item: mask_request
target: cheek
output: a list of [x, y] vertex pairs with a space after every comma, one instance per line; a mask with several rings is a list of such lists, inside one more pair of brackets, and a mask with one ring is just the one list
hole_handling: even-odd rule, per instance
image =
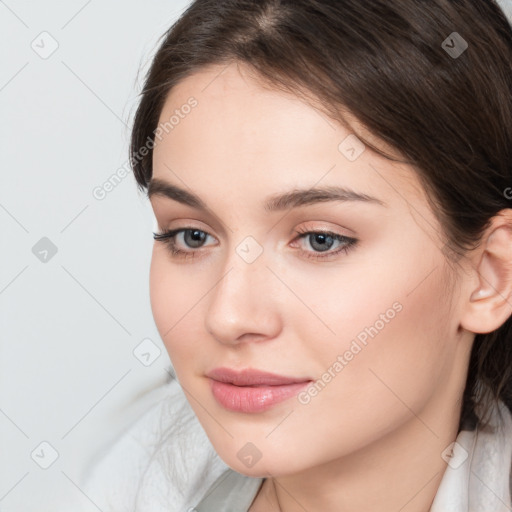
[[[309, 284], [297, 284], [296, 295], [307, 298], [306, 302], [317, 318], [306, 311], [295, 315], [297, 320], [296, 330], [301, 340], [302, 361], [310, 361], [309, 369], [315, 371], [315, 377], [322, 380], [318, 387], [318, 398], [311, 398], [319, 406], [338, 403], [349, 404], [352, 411], [357, 410], [361, 420], [368, 416], [370, 410], [383, 417], [386, 408], [407, 411], [402, 402], [419, 407], [433, 393], [442, 373], [449, 370], [451, 325], [449, 315], [450, 309], [445, 288], [446, 281], [435, 247], [430, 251], [424, 250], [411, 251], [399, 255], [381, 250], [379, 261], [368, 262], [360, 258], [356, 264], [341, 268], [342, 279], [333, 274], [330, 279], [308, 280]], [[344, 413], [342, 407], [339, 411], [340, 418]]]
[[152, 255], [149, 280], [151, 309], [156, 326], [177, 373], [182, 365], [189, 366], [193, 360], [190, 355], [198, 352], [202, 341], [206, 338], [200, 331], [201, 325], [199, 317], [205, 304], [204, 299], [205, 291], [209, 289], [208, 282], [197, 273], [195, 281], [194, 275], [175, 264], [171, 263], [165, 247], [155, 244]]
[[153, 248], [150, 270], [149, 282], [150, 290], [150, 298], [152, 313], [160, 335], [165, 344], [167, 339], [163, 336], [165, 332], [172, 324], [165, 325], [168, 323], [168, 315], [172, 310], [168, 301], [172, 298], [172, 291], [170, 294], [169, 282], [169, 278], [165, 271], [165, 267], [162, 256], [156, 242], [155, 241]]
[[150, 269], [150, 298], [153, 317], [161, 338], [169, 353], [176, 330], [180, 326], [179, 319], [186, 313], [181, 309], [184, 303], [183, 298], [184, 289], [182, 281], [180, 279], [180, 274], [176, 266], [169, 264], [168, 257], [164, 248], [155, 243], [153, 250]]
[[[304, 404], [310, 399], [308, 407], [314, 416], [338, 425], [339, 431], [366, 431], [366, 435], [382, 435], [383, 431], [392, 429], [411, 415], [410, 410], [420, 412], [445, 377], [449, 375], [449, 356], [450, 344], [446, 334], [449, 329], [448, 309], [441, 299], [443, 284], [439, 274], [433, 275], [414, 291], [401, 274], [392, 274], [393, 287], [389, 287], [382, 280], [371, 288], [361, 285], [358, 290], [339, 299], [336, 307], [324, 308], [325, 319], [337, 334], [320, 339], [308, 356], [317, 362], [317, 384], [310, 397], [304, 396]], [[308, 335], [311, 340], [315, 339], [313, 330], [309, 326]]]

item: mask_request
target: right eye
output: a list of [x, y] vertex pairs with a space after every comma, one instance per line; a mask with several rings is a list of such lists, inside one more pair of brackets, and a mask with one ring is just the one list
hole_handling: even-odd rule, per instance
[[[204, 231], [191, 227], [186, 227], [173, 230], [168, 230], [161, 233], [153, 233], [155, 241], [161, 241], [166, 245], [173, 257], [181, 257], [186, 258], [195, 257], [196, 249], [198, 248], [197, 243], [200, 247], [205, 239], [210, 235]], [[190, 251], [184, 250], [177, 247], [176, 237], [183, 233], [184, 246], [193, 246]]]

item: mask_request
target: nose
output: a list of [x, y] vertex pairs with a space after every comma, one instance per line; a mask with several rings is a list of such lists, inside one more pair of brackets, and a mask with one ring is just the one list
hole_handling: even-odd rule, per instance
[[205, 320], [205, 328], [220, 344], [233, 345], [251, 341], [262, 341], [276, 337], [279, 333], [281, 327], [277, 288], [279, 281], [267, 267], [263, 254], [255, 261], [248, 263], [234, 249], [219, 274], [217, 283], [210, 293], [210, 301]]

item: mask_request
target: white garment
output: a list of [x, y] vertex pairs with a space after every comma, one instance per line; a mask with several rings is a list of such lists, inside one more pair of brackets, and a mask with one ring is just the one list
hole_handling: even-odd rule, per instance
[[[168, 389], [165, 397], [154, 405], [120, 437], [118, 441], [97, 460], [92, 462], [82, 480], [81, 489], [96, 506], [85, 503], [83, 510], [109, 512], [190, 512], [212, 484], [228, 467], [217, 455], [176, 381], [166, 384]], [[459, 446], [455, 446], [454, 454], [446, 470], [432, 506], [431, 512], [503, 512], [512, 510], [511, 496], [512, 476], [512, 416], [504, 404], [500, 404], [501, 421], [496, 407], [493, 411], [492, 421], [498, 428], [493, 432], [471, 431], [461, 431], [456, 440]], [[163, 452], [173, 460], [168, 463], [175, 468], [171, 478], [168, 465], [151, 455], [162, 429], [173, 423], [180, 414], [181, 406], [189, 412], [191, 421], [179, 436], [174, 436], [165, 441]], [[140, 482], [140, 493], [137, 488]]]
[[[106, 448], [92, 459], [77, 484], [89, 500], [83, 499], [72, 509], [82, 512], [133, 512], [186, 512], [220, 474], [229, 468], [217, 455], [189, 405], [183, 392], [175, 379], [161, 388], [153, 391], [154, 396], [164, 395], [122, 434], [113, 446]], [[190, 414], [191, 419], [184, 432], [165, 441], [160, 458], [153, 456], [163, 433], [168, 426], [176, 423], [176, 418], [181, 418], [183, 407]], [[172, 481], [167, 477], [173, 470]], [[165, 455], [170, 459], [166, 464]]]
[[431, 508], [429, 512], [510, 512], [512, 508], [511, 496], [512, 490], [512, 415], [504, 404], [500, 402], [499, 407], [492, 410], [491, 424], [496, 428], [493, 430], [460, 431], [455, 442], [463, 448], [456, 447], [452, 465], [448, 465]]

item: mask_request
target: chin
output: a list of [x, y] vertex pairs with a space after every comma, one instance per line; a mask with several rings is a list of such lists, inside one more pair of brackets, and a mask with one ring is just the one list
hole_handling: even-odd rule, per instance
[[[250, 477], [261, 478], [272, 476], [277, 477], [300, 472], [304, 470], [304, 460], [300, 457], [296, 457], [297, 449], [294, 447], [286, 447], [286, 450], [279, 450], [279, 446], [272, 446], [267, 442], [264, 446], [262, 441], [261, 443], [248, 441], [238, 441], [230, 440], [233, 442], [228, 441], [221, 447], [213, 445], [216, 452], [226, 465], [237, 472]], [[300, 463], [300, 467], [295, 467], [293, 463]], [[294, 452], [295, 456], [289, 455]]]
[[290, 473], [290, 468], [288, 467], [284, 468], [278, 461], [263, 461], [263, 457], [251, 467], [249, 467], [245, 464], [240, 462], [235, 456], [234, 460], [232, 457], [224, 458], [221, 457], [228, 466], [235, 471], [249, 477], [258, 478], [265, 478], [270, 476], [275, 477], [282, 476]]

